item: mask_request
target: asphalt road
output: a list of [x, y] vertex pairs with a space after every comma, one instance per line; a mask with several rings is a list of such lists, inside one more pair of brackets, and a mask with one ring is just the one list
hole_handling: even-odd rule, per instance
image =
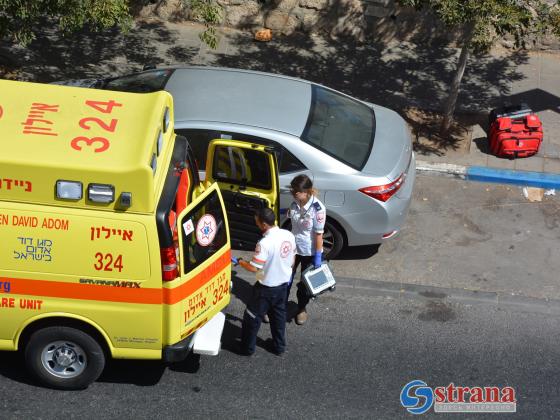
[[[559, 418], [560, 402], [556, 387], [559, 381], [559, 315], [542, 314], [531, 310], [521, 311], [489, 304], [469, 305], [437, 299], [393, 299], [339, 291], [323, 296], [312, 304], [310, 322], [304, 326], [288, 325], [289, 350], [281, 359], [260, 347], [252, 358], [235, 355], [230, 349], [239, 333], [244, 298], [250, 286], [244, 280], [236, 279], [235, 292], [238, 296], [229, 308], [222, 353], [216, 358], [203, 357], [197, 370], [194, 361], [165, 367], [156, 362], [116, 361], [111, 363], [100, 380], [84, 391], [62, 392], [40, 388], [28, 382], [19, 358], [10, 353], [0, 353], [0, 419], [31, 418], [39, 419], [70, 418], [193, 418], [369, 418], [390, 419], [410, 416], [400, 404], [399, 395], [403, 385], [414, 379], [421, 379], [431, 386], [463, 385], [474, 386], [512, 386], [517, 392], [517, 418]], [[491, 415], [453, 414], [457, 418], [491, 418]], [[259, 336], [265, 341], [271, 335], [265, 325]], [[431, 409], [425, 416], [444, 417]], [[498, 414], [496, 419], [513, 416]]]
[[[544, 300], [524, 300], [526, 296], [557, 299], [560, 294], [557, 282], [559, 267], [560, 210], [558, 197], [548, 197], [541, 203], [529, 203], [517, 187], [477, 184], [443, 178], [419, 177], [415, 198], [405, 230], [399, 238], [382, 246], [377, 253], [368, 247], [348, 250], [345, 258], [332, 262], [338, 277], [364, 278], [360, 290], [342, 286], [312, 304], [310, 322], [301, 328], [290, 322], [288, 328], [289, 352], [281, 359], [259, 348], [255, 356], [246, 359], [231, 352], [240, 331], [240, 321], [251, 284], [236, 276], [234, 290], [236, 297], [228, 309], [228, 319], [223, 339], [223, 350], [219, 357], [168, 366], [156, 362], [112, 361], [99, 381], [83, 392], [63, 392], [43, 389], [30, 382], [18, 355], [0, 352], [0, 419], [25, 418], [214, 418], [369, 418], [389, 419], [409, 416], [398, 400], [403, 385], [418, 378], [433, 386], [459, 385], [472, 386], [513, 386], [518, 394], [518, 418], [560, 418], [560, 399], [556, 390], [559, 380], [559, 307], [546, 306]], [[502, 305], [480, 300], [462, 300], [460, 291], [464, 289], [498, 291], [522, 295], [517, 305]], [[381, 295], [376, 286], [382, 283], [399, 286], [420, 284], [448, 288], [447, 298], [435, 293], [398, 294], [396, 299]], [[453, 414], [458, 418], [486, 418], [492, 416]], [[259, 336], [265, 341], [270, 335], [266, 326]], [[444, 417], [431, 411], [426, 415]]]

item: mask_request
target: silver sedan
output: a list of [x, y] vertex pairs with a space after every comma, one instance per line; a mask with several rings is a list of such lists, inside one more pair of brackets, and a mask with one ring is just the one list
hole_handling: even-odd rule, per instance
[[415, 178], [415, 161], [409, 132], [405, 121], [394, 111], [362, 101], [326, 87], [304, 80], [267, 73], [235, 69], [204, 67], [182, 67], [157, 69], [120, 77], [96, 80], [65, 81], [61, 83], [115, 90], [146, 92], [164, 89], [171, 93], [174, 99], [176, 133], [186, 136], [194, 150], [201, 167], [205, 166], [206, 149], [210, 140], [217, 138], [230, 138], [274, 146], [279, 165], [281, 224], [287, 226], [286, 211], [292, 200], [289, 190], [290, 179], [303, 172], [311, 177], [328, 212], [324, 240], [326, 258], [335, 258], [345, 245], [352, 246], [378, 244], [395, 236], [402, 228], [410, 205]]

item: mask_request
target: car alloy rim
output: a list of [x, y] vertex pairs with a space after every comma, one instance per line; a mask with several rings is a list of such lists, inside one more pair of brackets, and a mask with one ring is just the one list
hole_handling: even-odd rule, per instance
[[325, 225], [323, 236], [323, 255], [326, 255], [330, 253], [334, 246], [334, 237], [331, 230], [326, 226]]
[[59, 378], [63, 378], [67, 379], [77, 377], [84, 371], [87, 365], [87, 356], [83, 349], [78, 345], [70, 341], [54, 341], [45, 346], [41, 354], [42, 365], [50, 374]]

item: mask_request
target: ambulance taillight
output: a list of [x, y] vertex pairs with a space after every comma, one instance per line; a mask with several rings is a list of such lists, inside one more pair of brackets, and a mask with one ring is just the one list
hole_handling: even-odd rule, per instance
[[171, 247], [163, 248], [162, 247], [160, 251], [162, 264], [162, 277], [163, 281], [169, 281], [173, 280], [178, 277], [178, 271], [177, 258], [176, 251], [174, 246]]

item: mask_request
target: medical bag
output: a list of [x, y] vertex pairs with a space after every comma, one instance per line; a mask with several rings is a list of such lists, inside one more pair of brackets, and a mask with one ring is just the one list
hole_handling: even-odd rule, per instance
[[528, 157], [537, 153], [542, 142], [543, 138], [542, 124], [538, 116], [525, 104], [520, 105], [505, 107], [492, 110], [490, 114], [489, 145], [491, 153], [499, 157], [511, 158], [524, 157]]

